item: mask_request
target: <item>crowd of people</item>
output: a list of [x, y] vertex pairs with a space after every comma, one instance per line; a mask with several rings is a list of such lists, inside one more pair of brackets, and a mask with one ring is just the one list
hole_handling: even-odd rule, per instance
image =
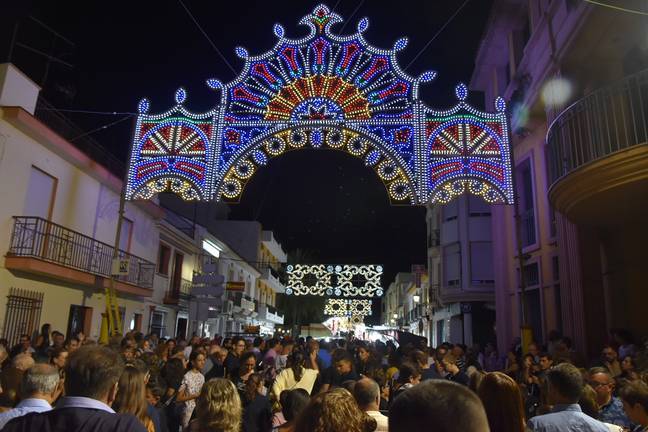
[[185, 432], [266, 432], [475, 431], [479, 432], [572, 431], [647, 431], [648, 427], [648, 353], [645, 346], [635, 345], [625, 333], [601, 349], [601, 358], [588, 363], [573, 351], [569, 338], [553, 335], [547, 344], [533, 343], [523, 348], [518, 341], [505, 356], [500, 356], [491, 344], [483, 348], [444, 343], [434, 349], [422, 343], [372, 343], [351, 338], [343, 339], [232, 337], [161, 339], [135, 332], [113, 337], [108, 345], [100, 345], [80, 334], [67, 338], [46, 324], [37, 336], [22, 335], [17, 345], [10, 347], [0, 339], [0, 431], [80, 432], [85, 431]]

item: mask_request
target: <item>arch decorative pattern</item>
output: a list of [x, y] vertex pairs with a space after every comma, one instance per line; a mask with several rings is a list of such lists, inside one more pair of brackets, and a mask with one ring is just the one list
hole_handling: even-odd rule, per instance
[[176, 90], [174, 107], [160, 114], [149, 114], [149, 100], [141, 99], [130, 159], [126, 192], [126, 199], [147, 199], [159, 192], [170, 190], [187, 200], [239, 200], [246, 184], [257, 170], [284, 152], [306, 148], [339, 150], [361, 159], [383, 180], [391, 203], [411, 205], [433, 202], [444, 203], [463, 193], [473, 193], [492, 203], [513, 203], [511, 169], [505, 101], [498, 97], [494, 113], [481, 112], [466, 103], [468, 89], [461, 83], [456, 88], [457, 104], [449, 110], [439, 111], [427, 107], [419, 97], [419, 85], [434, 80], [437, 73], [430, 71], [415, 77], [409, 75], [397, 64], [396, 53], [407, 46], [407, 38], [401, 38], [389, 49], [380, 49], [368, 44], [363, 35], [369, 24], [368, 18], [361, 19], [352, 35], [337, 35], [331, 28], [343, 20], [325, 5], [319, 5], [299, 22], [310, 29], [309, 35], [300, 39], [290, 39], [281, 25], [274, 25], [275, 46], [264, 54], [252, 56], [243, 48], [236, 48], [236, 54], [245, 61], [242, 72], [229, 84], [208, 78], [207, 86], [221, 93], [219, 103], [207, 113], [192, 113], [185, 108], [186, 90]]

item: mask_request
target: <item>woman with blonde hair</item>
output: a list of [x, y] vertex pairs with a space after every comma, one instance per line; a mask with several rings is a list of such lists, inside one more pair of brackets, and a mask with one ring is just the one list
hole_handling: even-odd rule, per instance
[[376, 421], [360, 409], [351, 393], [342, 388], [336, 388], [332, 390], [324, 393], [320, 393], [311, 399], [309, 403], [299, 416], [296, 422], [294, 432], [373, 432], [377, 427]]
[[124, 370], [118, 382], [118, 391], [113, 406], [116, 412], [121, 413], [134, 415], [144, 426], [148, 432], [155, 432], [155, 427], [153, 422], [147, 413], [147, 408], [145, 378], [144, 373], [129, 364]]
[[234, 385], [230, 380], [222, 378], [213, 378], [203, 385], [202, 390], [196, 404], [196, 419], [191, 422], [189, 428], [190, 432], [239, 432], [241, 429], [242, 406], [238, 391]]
[[486, 412], [491, 432], [525, 432], [525, 425], [524, 408], [521, 393], [517, 383], [509, 375], [499, 372], [489, 372], [481, 381], [478, 388], [477, 393], [483, 404]]

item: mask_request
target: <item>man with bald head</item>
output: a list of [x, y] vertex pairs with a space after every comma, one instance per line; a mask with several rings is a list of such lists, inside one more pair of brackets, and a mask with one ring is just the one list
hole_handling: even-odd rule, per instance
[[355, 382], [353, 394], [360, 408], [377, 421], [377, 426], [375, 432], [388, 432], [388, 418], [379, 411], [380, 399], [380, 388], [376, 381], [366, 377]]
[[442, 432], [489, 432], [489, 427], [485, 411], [479, 398], [465, 386], [447, 380], [427, 380], [403, 392], [394, 400], [389, 413], [389, 432], [408, 432], [419, 431]]

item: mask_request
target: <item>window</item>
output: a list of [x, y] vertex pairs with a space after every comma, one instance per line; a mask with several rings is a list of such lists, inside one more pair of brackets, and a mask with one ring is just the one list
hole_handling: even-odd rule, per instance
[[470, 242], [470, 253], [471, 283], [474, 285], [487, 285], [494, 284], [493, 264], [492, 247], [491, 242]]
[[445, 286], [450, 287], [458, 287], [461, 283], [461, 258], [460, 243], [455, 243], [444, 247], [443, 255], [445, 266], [444, 278]]
[[35, 331], [39, 330], [40, 320], [44, 294], [39, 292], [15, 288], [11, 287], [7, 299], [3, 333], [3, 337], [7, 339], [10, 347], [18, 343], [21, 334], [26, 334], [30, 335]]
[[455, 199], [445, 205], [442, 210], [443, 214], [443, 220], [447, 222], [447, 221], [456, 220], [458, 216], [458, 200]]
[[171, 251], [170, 248], [162, 243], [161, 242], [159, 247], [158, 262], [158, 273], [163, 275], [168, 276], [169, 272], [169, 264]]
[[33, 216], [40, 217], [47, 220], [50, 220], [56, 192], [57, 183], [57, 179], [37, 168], [32, 166], [31, 169], [27, 192], [23, 213], [24, 216]]
[[524, 266], [524, 275], [525, 279], [526, 287], [532, 287], [540, 285], [539, 270], [538, 263], [532, 263]]
[[468, 195], [469, 213], [469, 217], [491, 217], [491, 206], [485, 202], [482, 198], [479, 198], [473, 195]]
[[521, 232], [521, 238], [523, 247], [529, 246], [536, 243], [535, 209], [534, 202], [533, 176], [530, 159], [525, 159], [517, 168], [517, 173], [519, 181], [518, 186]]

